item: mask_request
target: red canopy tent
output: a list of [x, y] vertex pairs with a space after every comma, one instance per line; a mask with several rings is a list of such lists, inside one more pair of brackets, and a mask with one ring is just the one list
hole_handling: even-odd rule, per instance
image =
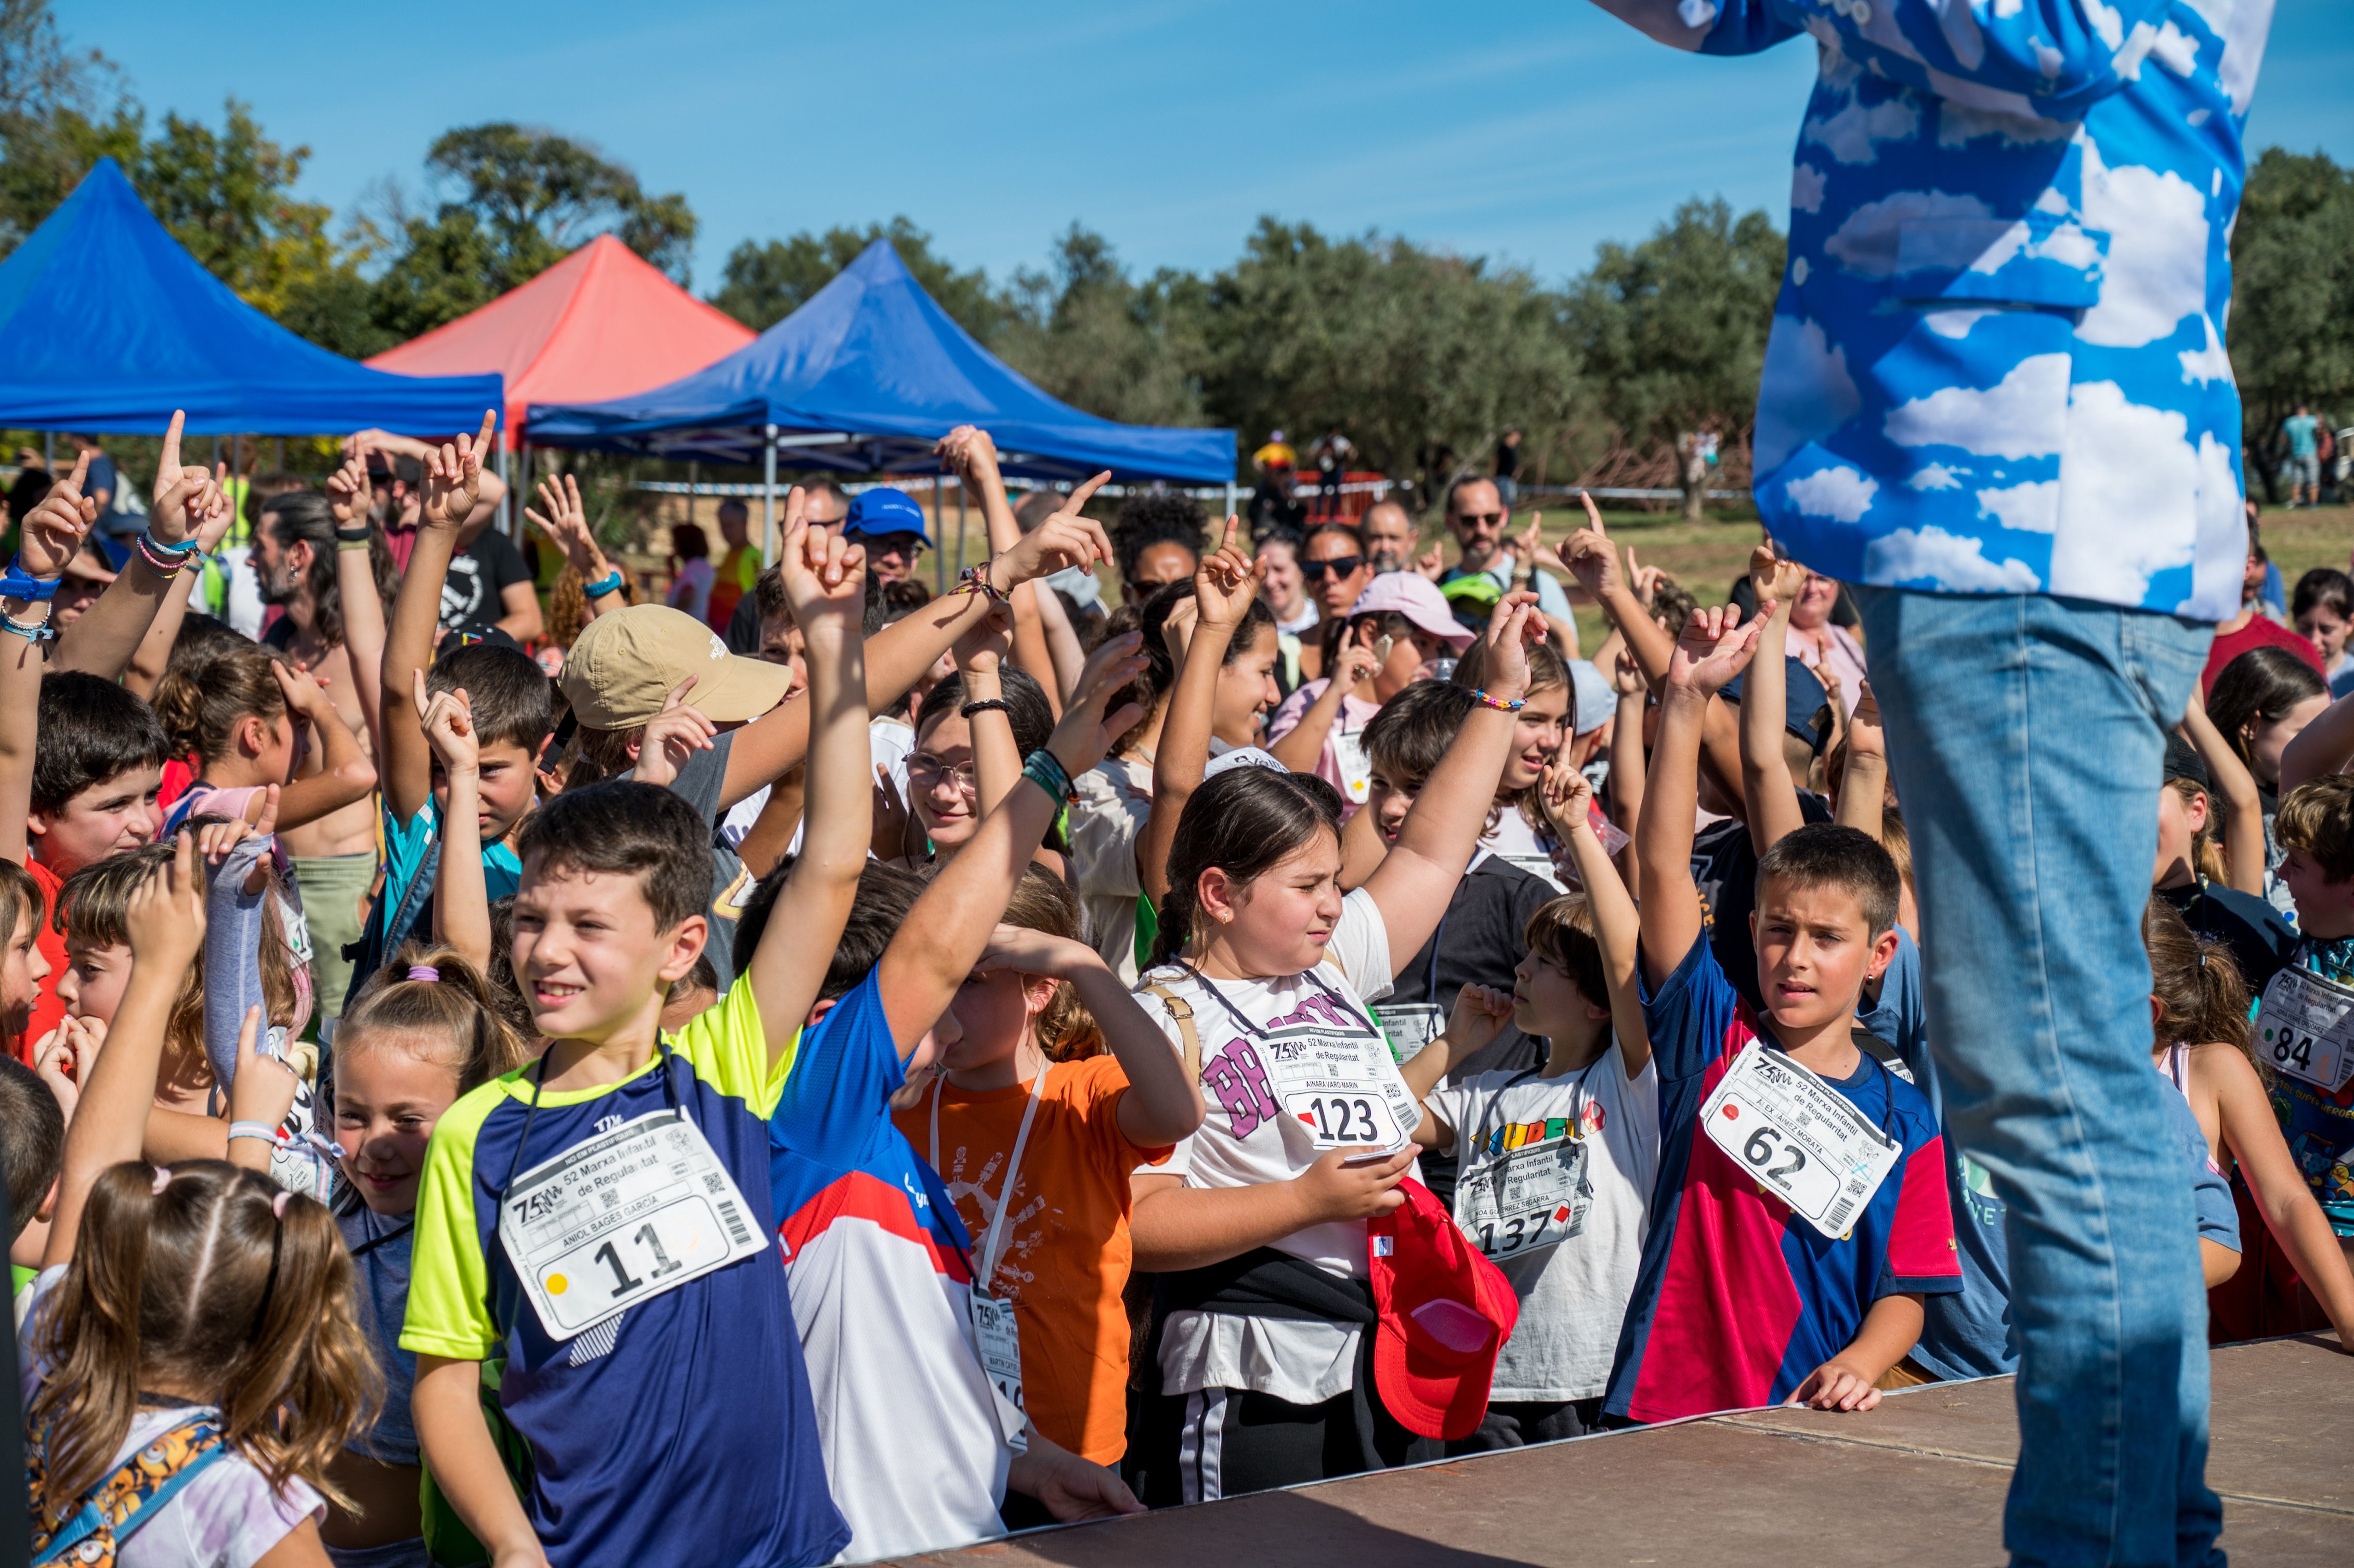
[[461, 318], [365, 362], [372, 367], [415, 376], [501, 372], [505, 377], [507, 438], [511, 445], [530, 436], [523, 425], [528, 405], [603, 401], [655, 388], [697, 371], [751, 343], [757, 334], [733, 318], [690, 295], [616, 238], [602, 235], [531, 281]]

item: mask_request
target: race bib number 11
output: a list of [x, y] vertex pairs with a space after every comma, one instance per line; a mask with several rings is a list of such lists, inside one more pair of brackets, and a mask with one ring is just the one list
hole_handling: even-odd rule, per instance
[[1782, 1053], [1751, 1041], [1702, 1107], [1702, 1122], [1707, 1137], [1768, 1191], [1776, 1194], [1825, 1236], [1837, 1239], [1846, 1234], [1900, 1156], [1903, 1149], [1828, 1084]]

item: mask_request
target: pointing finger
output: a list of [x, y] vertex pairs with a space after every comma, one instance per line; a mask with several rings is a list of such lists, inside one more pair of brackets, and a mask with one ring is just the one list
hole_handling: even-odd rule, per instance
[[1110, 471], [1103, 471], [1078, 484], [1066, 499], [1061, 510], [1072, 514], [1077, 514], [1099, 488], [1111, 479]]

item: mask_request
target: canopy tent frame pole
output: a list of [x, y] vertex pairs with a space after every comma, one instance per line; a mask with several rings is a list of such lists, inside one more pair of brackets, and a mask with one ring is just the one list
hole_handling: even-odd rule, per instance
[[514, 493], [512, 480], [510, 450], [514, 444], [510, 432], [511, 440], [496, 443], [496, 468], [503, 488], [498, 515], [499, 530], [521, 545], [524, 533], [519, 507], [514, 505]]
[[764, 503], [763, 543], [763, 564], [773, 565], [779, 558], [776, 523], [776, 484], [778, 429], [773, 423], [765, 429], [763, 499]]
[[959, 505], [957, 536], [957, 562], [960, 573], [966, 563], [965, 559], [967, 533], [967, 510], [966, 489], [960, 478], [958, 493]]
[[689, 463], [687, 514], [689, 523], [696, 522], [696, 508], [699, 498], [699, 461], [690, 459]]
[[[949, 573], [949, 564], [946, 550], [936, 550], [936, 567], [937, 594], [945, 594]], [[932, 503], [931, 509], [934, 529], [939, 529], [941, 515], [941, 494], [939, 479], [936, 474], [931, 480]], [[958, 568], [962, 569], [961, 553], [962, 542], [960, 538]]]

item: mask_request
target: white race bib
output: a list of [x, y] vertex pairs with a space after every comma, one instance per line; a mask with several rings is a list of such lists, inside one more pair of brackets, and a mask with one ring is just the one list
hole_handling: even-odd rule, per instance
[[2264, 990], [2258, 1016], [2258, 1055], [2280, 1072], [2336, 1094], [2354, 1074], [2354, 991], [2322, 977], [2295, 968], [2280, 969]]
[[1291, 1025], [1265, 1033], [1257, 1048], [1267, 1069], [1282, 1115], [1305, 1126], [1316, 1150], [1371, 1145], [1391, 1153], [1404, 1147], [1420, 1122], [1420, 1108], [1398, 1073], [1384, 1037], [1363, 1027], [1336, 1028], [1327, 1025]]
[[1363, 805], [1369, 799], [1370, 779], [1370, 759], [1363, 742], [1363, 731], [1345, 732], [1336, 726], [1329, 736], [1341, 778], [1342, 793], [1352, 804]]
[[1459, 1176], [1455, 1193], [1455, 1218], [1465, 1234], [1490, 1260], [1499, 1261], [1551, 1246], [1580, 1234], [1594, 1197], [1585, 1175], [1590, 1153], [1581, 1137], [1565, 1136], [1505, 1152]]
[[545, 1330], [563, 1342], [630, 1308], [774, 1245], [758, 1231], [752, 1211], [697, 1125], [679, 1111], [667, 1109], [648, 1113], [578, 1144], [515, 1178], [502, 1202], [499, 1236]]
[[1012, 1302], [997, 1298], [976, 1284], [969, 1290], [968, 1302], [976, 1351], [991, 1386], [1002, 1436], [1013, 1452], [1026, 1452], [1027, 1419], [1023, 1399], [1022, 1364], [1017, 1325]]
[[1902, 1152], [1901, 1143], [1886, 1135], [1835, 1089], [1786, 1054], [1753, 1039], [1702, 1107], [1702, 1124], [1710, 1140], [1825, 1235], [1836, 1240], [1850, 1232], [1854, 1217], [1868, 1203]]
[[1443, 1033], [1446, 1021], [1443, 1010], [1432, 1003], [1376, 1004], [1371, 1009], [1388, 1044], [1394, 1062], [1407, 1062]]
[[1567, 892], [1567, 887], [1549, 855], [1542, 853], [1530, 854], [1508, 854], [1501, 857], [1509, 863], [1545, 882], [1557, 891]]

